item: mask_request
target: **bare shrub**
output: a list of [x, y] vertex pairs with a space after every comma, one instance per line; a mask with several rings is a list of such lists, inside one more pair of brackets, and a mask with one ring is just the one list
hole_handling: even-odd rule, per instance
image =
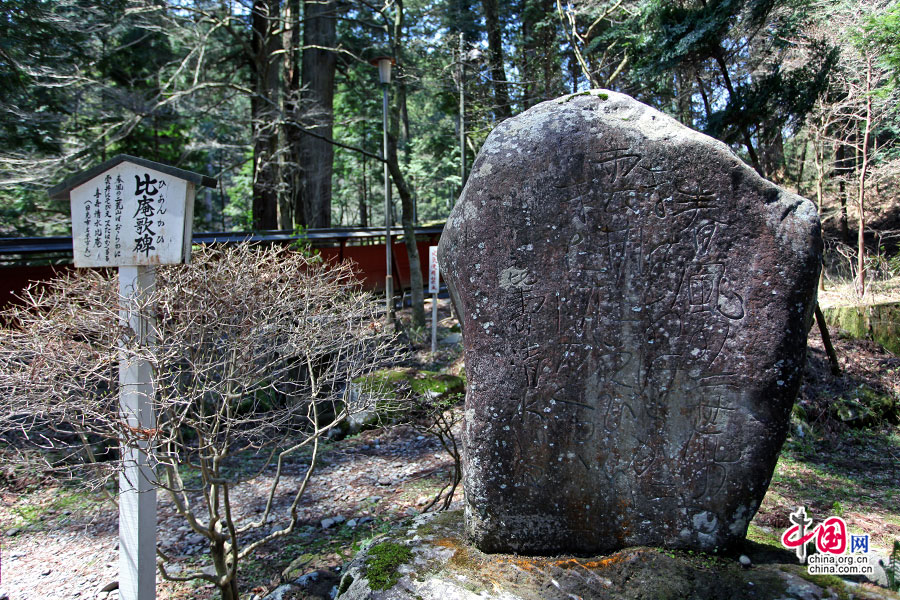
[[[120, 321], [121, 302], [114, 274], [84, 269], [25, 293], [24, 304], [3, 314], [4, 329], [0, 330], [0, 432], [12, 433], [54, 451], [56, 469], [89, 471], [93, 481], [101, 482], [123, 468], [117, 454], [103, 462], [97, 452], [109, 441], [150, 446], [157, 485], [168, 493], [192, 530], [208, 539], [215, 575], [200, 570], [174, 575], [165, 569], [171, 558], [158, 550], [160, 574], [171, 580], [203, 579], [217, 585], [225, 599], [237, 598], [237, 564], [260, 545], [291, 533], [298, 523], [298, 505], [314, 469], [320, 439], [339, 423], [362, 408], [347, 383], [396, 361], [394, 339], [382, 326], [379, 302], [361, 290], [349, 266], [323, 264], [291, 250], [244, 245], [222, 250], [198, 248], [189, 266], [159, 267], [157, 285], [139, 309], [154, 317], [153, 344], [146, 344]], [[155, 427], [130, 427], [119, 413], [119, 361], [138, 358], [150, 362], [154, 387]], [[252, 519], [236, 515], [230, 497], [235, 485], [260, 474], [267, 469], [265, 508]], [[302, 450], [305, 469], [300, 485], [286, 490], [285, 459]], [[263, 456], [262, 467], [252, 474], [245, 469], [247, 455]], [[282, 520], [282, 527], [271, 530], [273, 516]]]

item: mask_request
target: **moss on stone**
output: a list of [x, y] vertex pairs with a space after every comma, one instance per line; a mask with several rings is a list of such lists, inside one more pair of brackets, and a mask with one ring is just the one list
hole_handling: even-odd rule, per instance
[[881, 304], [858, 306], [845, 306], [831, 307], [823, 311], [829, 325], [839, 328], [854, 338], [863, 339], [870, 339], [880, 344], [885, 348], [895, 354], [900, 354], [900, 303], [885, 303]]
[[458, 376], [432, 371], [409, 369], [402, 368], [400, 369], [388, 369], [374, 372], [366, 376], [358, 378], [353, 382], [358, 384], [363, 393], [378, 395], [390, 395], [392, 390], [399, 386], [408, 385], [413, 392], [419, 395], [425, 395], [440, 396], [455, 393], [462, 393], [465, 389], [465, 376]]
[[862, 427], [886, 422], [895, 424], [900, 422], [900, 402], [890, 394], [881, 393], [862, 383], [850, 392], [837, 399], [832, 405], [831, 409], [837, 418], [851, 426]]
[[394, 586], [399, 580], [401, 576], [397, 568], [410, 560], [412, 553], [409, 547], [391, 542], [382, 542], [370, 548], [366, 562], [366, 577], [372, 590], [385, 590]]
[[850, 597], [847, 591], [845, 583], [841, 578], [835, 575], [811, 575], [806, 568], [801, 567], [796, 569], [784, 569], [788, 572], [793, 572], [807, 581], [824, 589], [830, 590], [836, 594], [840, 600], [849, 600]]

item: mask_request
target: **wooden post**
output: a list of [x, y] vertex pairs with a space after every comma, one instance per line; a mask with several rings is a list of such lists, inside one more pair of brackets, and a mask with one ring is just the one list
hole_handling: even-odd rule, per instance
[[437, 256], [437, 246], [429, 246], [429, 291], [432, 295], [432, 319], [431, 354], [436, 353], [437, 345], [437, 304], [439, 288], [439, 268]]
[[[129, 355], [122, 349], [120, 356], [120, 411], [122, 420], [135, 435], [132, 441], [123, 441], [122, 448], [123, 469], [120, 475], [119, 496], [119, 600], [155, 600], [156, 582], [156, 478], [153, 467], [150, 463], [152, 437], [150, 431], [156, 427], [153, 404], [154, 392], [151, 374], [151, 366], [147, 360]], [[145, 303], [155, 286], [155, 266], [119, 266], [120, 316], [123, 326], [130, 328], [136, 337], [136, 346], [141, 347], [155, 343], [154, 322], [147, 313]]]
[[155, 327], [148, 304], [155, 286], [156, 265], [186, 264], [190, 262], [193, 213], [196, 186], [217, 187], [216, 179], [133, 156], [118, 155], [100, 165], [75, 175], [47, 191], [54, 200], [69, 200], [72, 215], [73, 255], [75, 267], [119, 267], [120, 324], [134, 334], [137, 356], [122, 345], [119, 356], [120, 416], [122, 426], [121, 467], [119, 486], [119, 596], [121, 600], [151, 600], [155, 599], [156, 549], [156, 479], [152, 461], [155, 420], [153, 403], [155, 399], [150, 362], [141, 357], [140, 350], [155, 344]]

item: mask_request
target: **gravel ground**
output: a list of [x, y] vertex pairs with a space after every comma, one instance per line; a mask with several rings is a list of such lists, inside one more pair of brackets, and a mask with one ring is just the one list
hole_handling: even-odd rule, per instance
[[[324, 570], [336, 575], [353, 554], [353, 543], [373, 535], [397, 521], [421, 510], [442, 484], [452, 462], [435, 439], [405, 426], [384, 431], [373, 430], [328, 446], [301, 505], [301, 526], [295, 537], [261, 547], [255, 561], [240, 565], [241, 597], [248, 599], [264, 595], [284, 581], [281, 572], [295, 557], [310, 555], [301, 572]], [[10, 600], [51, 600], [69, 598], [116, 598], [118, 593], [101, 591], [117, 580], [117, 512], [106, 502], [93, 502], [67, 488], [31, 482], [27, 489], [0, 485], [0, 596], [5, 592]], [[888, 428], [866, 462], [868, 447], [837, 424], [836, 429], [818, 420], [816, 425], [827, 435], [815, 443], [814, 461], [788, 449], [755, 524], [775, 533], [783, 526], [789, 508], [801, 503], [824, 515], [841, 505], [851, 526], [884, 543], [900, 536], [900, 508], [896, 503], [900, 487], [896, 471], [897, 427]], [[811, 333], [809, 363], [800, 400], [810, 412], [863, 383], [886, 393], [900, 394], [900, 360], [870, 342], [847, 339], [833, 332], [844, 376], [831, 377], [816, 327]], [[166, 497], [160, 493], [158, 541], [184, 569], [198, 564], [204, 553], [204, 539], [189, 531]], [[263, 491], [272, 474], [264, 473], [261, 477], [236, 489], [235, 499], [239, 519], [253, 517], [261, 510]], [[157, 595], [160, 600], [205, 599], [218, 597], [211, 585], [159, 583]], [[430, 343], [424, 339], [416, 356], [421, 368], [459, 370], [459, 345], [445, 346], [437, 360], [422, 348]], [[849, 491], [839, 495], [830, 481], [823, 492], [810, 487], [816, 480], [835, 474]], [[302, 477], [304, 465], [298, 461], [289, 473], [294, 484]], [[10, 480], [7, 467], [0, 463], [0, 483]], [[443, 338], [453, 324], [448, 317], [441, 322]], [[323, 518], [339, 522], [323, 529]], [[844, 438], [857, 445], [842, 449]], [[449, 307], [442, 301], [440, 310], [449, 315]], [[282, 507], [289, 501], [285, 494], [279, 501]], [[845, 454], [853, 469], [844, 466]]]
[[[364, 520], [371, 524], [415, 514], [431, 497], [416, 484], [444, 473], [453, 463], [435, 439], [421, 435], [410, 428], [402, 427], [384, 432], [368, 431], [347, 442], [336, 444], [325, 455], [322, 466], [314, 474], [302, 505], [301, 522], [318, 535], [329, 535], [320, 527], [323, 519]], [[2, 554], [2, 588], [11, 600], [44, 600], [117, 597], [116, 591], [109, 594], [101, 590], [117, 580], [117, 513], [107, 502], [65, 514], [50, 509], [33, 525], [14, 529], [15, 516], [9, 509], [16, 501], [16, 494], [6, 492], [0, 510], [0, 523], [3, 527]], [[158, 512], [160, 546], [177, 557], [177, 563], [191, 564], [203, 554], [205, 539], [189, 530], [164, 494], [160, 494]], [[237, 488], [233, 504], [237, 507], [238, 519], [255, 516], [262, 507], [261, 495], [271, 477], [267, 474]], [[215, 597], [210, 585], [194, 589], [184, 584], [159, 583], [159, 599]], [[334, 554], [322, 557], [309, 568], [338, 568], [345, 558]], [[51, 507], [54, 491], [49, 489], [29, 501], [40, 506]], [[302, 477], [302, 465], [298, 465], [290, 474], [296, 484]], [[253, 586], [253, 592], [262, 593], [272, 586], [262, 584]], [[366, 523], [358, 526], [363, 532]]]

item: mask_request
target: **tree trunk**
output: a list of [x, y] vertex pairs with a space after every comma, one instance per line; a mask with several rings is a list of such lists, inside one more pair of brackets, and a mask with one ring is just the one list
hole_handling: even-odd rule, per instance
[[300, 155], [300, 140], [303, 136], [300, 130], [302, 115], [300, 100], [300, 89], [301, 67], [300, 60], [301, 50], [301, 0], [288, 0], [286, 21], [288, 30], [285, 43], [286, 50], [285, 65], [285, 115], [283, 135], [286, 145], [286, 156], [282, 163], [282, 182], [286, 191], [282, 194], [281, 229], [289, 230], [293, 228], [294, 223], [306, 222], [304, 215], [295, 213], [299, 204], [302, 169]]
[[[543, 22], [538, 29], [538, 37], [539, 51], [538, 55], [542, 57], [542, 100], [551, 100], [565, 91], [561, 88], [561, 70], [558, 55], [558, 48], [556, 28]], [[544, 19], [549, 19], [554, 12], [554, 0], [541, 0], [540, 12]]]
[[[824, 142], [819, 139], [821, 132], [819, 132], [813, 141], [814, 147], [814, 161], [816, 173], [816, 194], [818, 213], [821, 219], [823, 212], [824, 190], [824, 181], [825, 177], [824, 168]], [[823, 263], [818, 286], [820, 291], [825, 291], [825, 267]], [[798, 182], [798, 195], [799, 193], [799, 180]]]
[[[724, 83], [729, 94], [729, 99], [731, 103], [737, 101], [737, 96], [734, 88], [725, 62], [723, 57], [721, 48], [717, 48], [714, 55], [714, 59], [719, 67]], [[755, 149], [753, 145], [750, 133], [746, 126], [742, 126], [740, 129], [744, 144], [751, 162], [751, 165], [760, 175], [765, 176]]]
[[[304, 0], [304, 46], [302, 57], [302, 100], [304, 109], [311, 111], [311, 119], [314, 124], [309, 130], [330, 140], [333, 128], [333, 109], [336, 54], [331, 50], [336, 44], [336, 0]], [[309, 227], [331, 227], [331, 204], [334, 149], [332, 144], [324, 140], [304, 135], [299, 141], [300, 162], [303, 172], [300, 194], [301, 209], [295, 208], [295, 212], [301, 215], [304, 220], [296, 223]]]
[[784, 141], [781, 127], [776, 124], [770, 123], [764, 123], [762, 127], [759, 145], [761, 166], [765, 177], [769, 179], [780, 183], [785, 180], [784, 173]]
[[[798, 195], [802, 195], [802, 182], [805, 168], [805, 164], [809, 142], [808, 134], [804, 139], [803, 146], [801, 153], [796, 181], [796, 192]], [[821, 206], [820, 208], [820, 214], [821, 212]]]
[[676, 69], [675, 74], [676, 112], [681, 123], [689, 127], [694, 127], [691, 101], [694, 93], [692, 67], [683, 65]]
[[[391, 178], [397, 187], [401, 200], [402, 213], [401, 218], [404, 233], [403, 237], [409, 264], [412, 307], [412, 326], [417, 327], [425, 327], [424, 296], [424, 284], [416, 241], [413, 222], [414, 214], [414, 199], [400, 168], [397, 153], [397, 135], [401, 119], [400, 108], [402, 99], [399, 95], [391, 107], [390, 128], [387, 162]], [[402, 45], [404, 34], [404, 9], [402, 0], [396, 0], [393, 23], [392, 50], [393, 56], [399, 59], [402, 55]], [[397, 87], [405, 86], [402, 66], [397, 71]]]
[[840, 232], [842, 241], [846, 244], [850, 244], [850, 238], [847, 209], [846, 176], [852, 169], [851, 163], [847, 154], [847, 147], [843, 142], [839, 142], [835, 151], [835, 166], [834, 173], [838, 180], [838, 196], [840, 208], [839, 223]]
[[522, 111], [537, 103], [537, 87], [538, 77], [536, 65], [538, 64], [536, 44], [534, 38], [535, 19], [533, 15], [532, 0], [520, 0], [518, 4], [519, 12], [519, 32], [521, 43], [518, 55], [518, 67], [522, 84], [520, 88], [521, 92]]
[[252, 52], [251, 71], [254, 95], [251, 101], [251, 114], [253, 133], [254, 160], [252, 213], [254, 229], [277, 229], [278, 194], [276, 153], [278, 144], [278, 91], [280, 38], [276, 33], [278, 26], [280, 0], [255, 0], [252, 11], [251, 44]]
[[362, 175], [361, 184], [362, 182], [361, 193], [359, 199], [359, 218], [361, 227], [368, 227], [367, 200], [367, 182], [366, 161], [366, 157], [362, 155]]
[[410, 267], [410, 276], [411, 296], [413, 313], [412, 320], [413, 326], [424, 327], [425, 323], [424, 298], [424, 282], [420, 264], [420, 260], [415, 238], [415, 232], [413, 220], [414, 206], [414, 200], [410, 189], [400, 169], [396, 146], [396, 139], [392, 134], [389, 138], [389, 148], [388, 165], [391, 177], [398, 190], [400, 196], [402, 212], [401, 217], [403, 232], [403, 238]]
[[498, 0], [482, 0], [482, 5], [485, 15], [489, 51], [488, 56], [491, 73], [495, 103], [494, 112], [498, 121], [511, 117], [512, 113], [504, 63], [502, 31], [498, 11]]
[[857, 262], [857, 292], [860, 298], [864, 296], [866, 289], [865, 249], [864, 239], [865, 225], [865, 190], [869, 158], [868, 147], [871, 129], [872, 115], [872, 97], [871, 93], [872, 83], [872, 56], [867, 53], [866, 58], [867, 63], [866, 80], [866, 94], [863, 138], [859, 147], [861, 161], [859, 172], [857, 203], [858, 215]]
[[817, 301], [815, 308], [815, 318], [823, 341], [823, 345], [826, 351], [831, 367], [831, 373], [836, 376], [841, 375], [840, 364], [827, 327], [827, 323], [819, 305]]

